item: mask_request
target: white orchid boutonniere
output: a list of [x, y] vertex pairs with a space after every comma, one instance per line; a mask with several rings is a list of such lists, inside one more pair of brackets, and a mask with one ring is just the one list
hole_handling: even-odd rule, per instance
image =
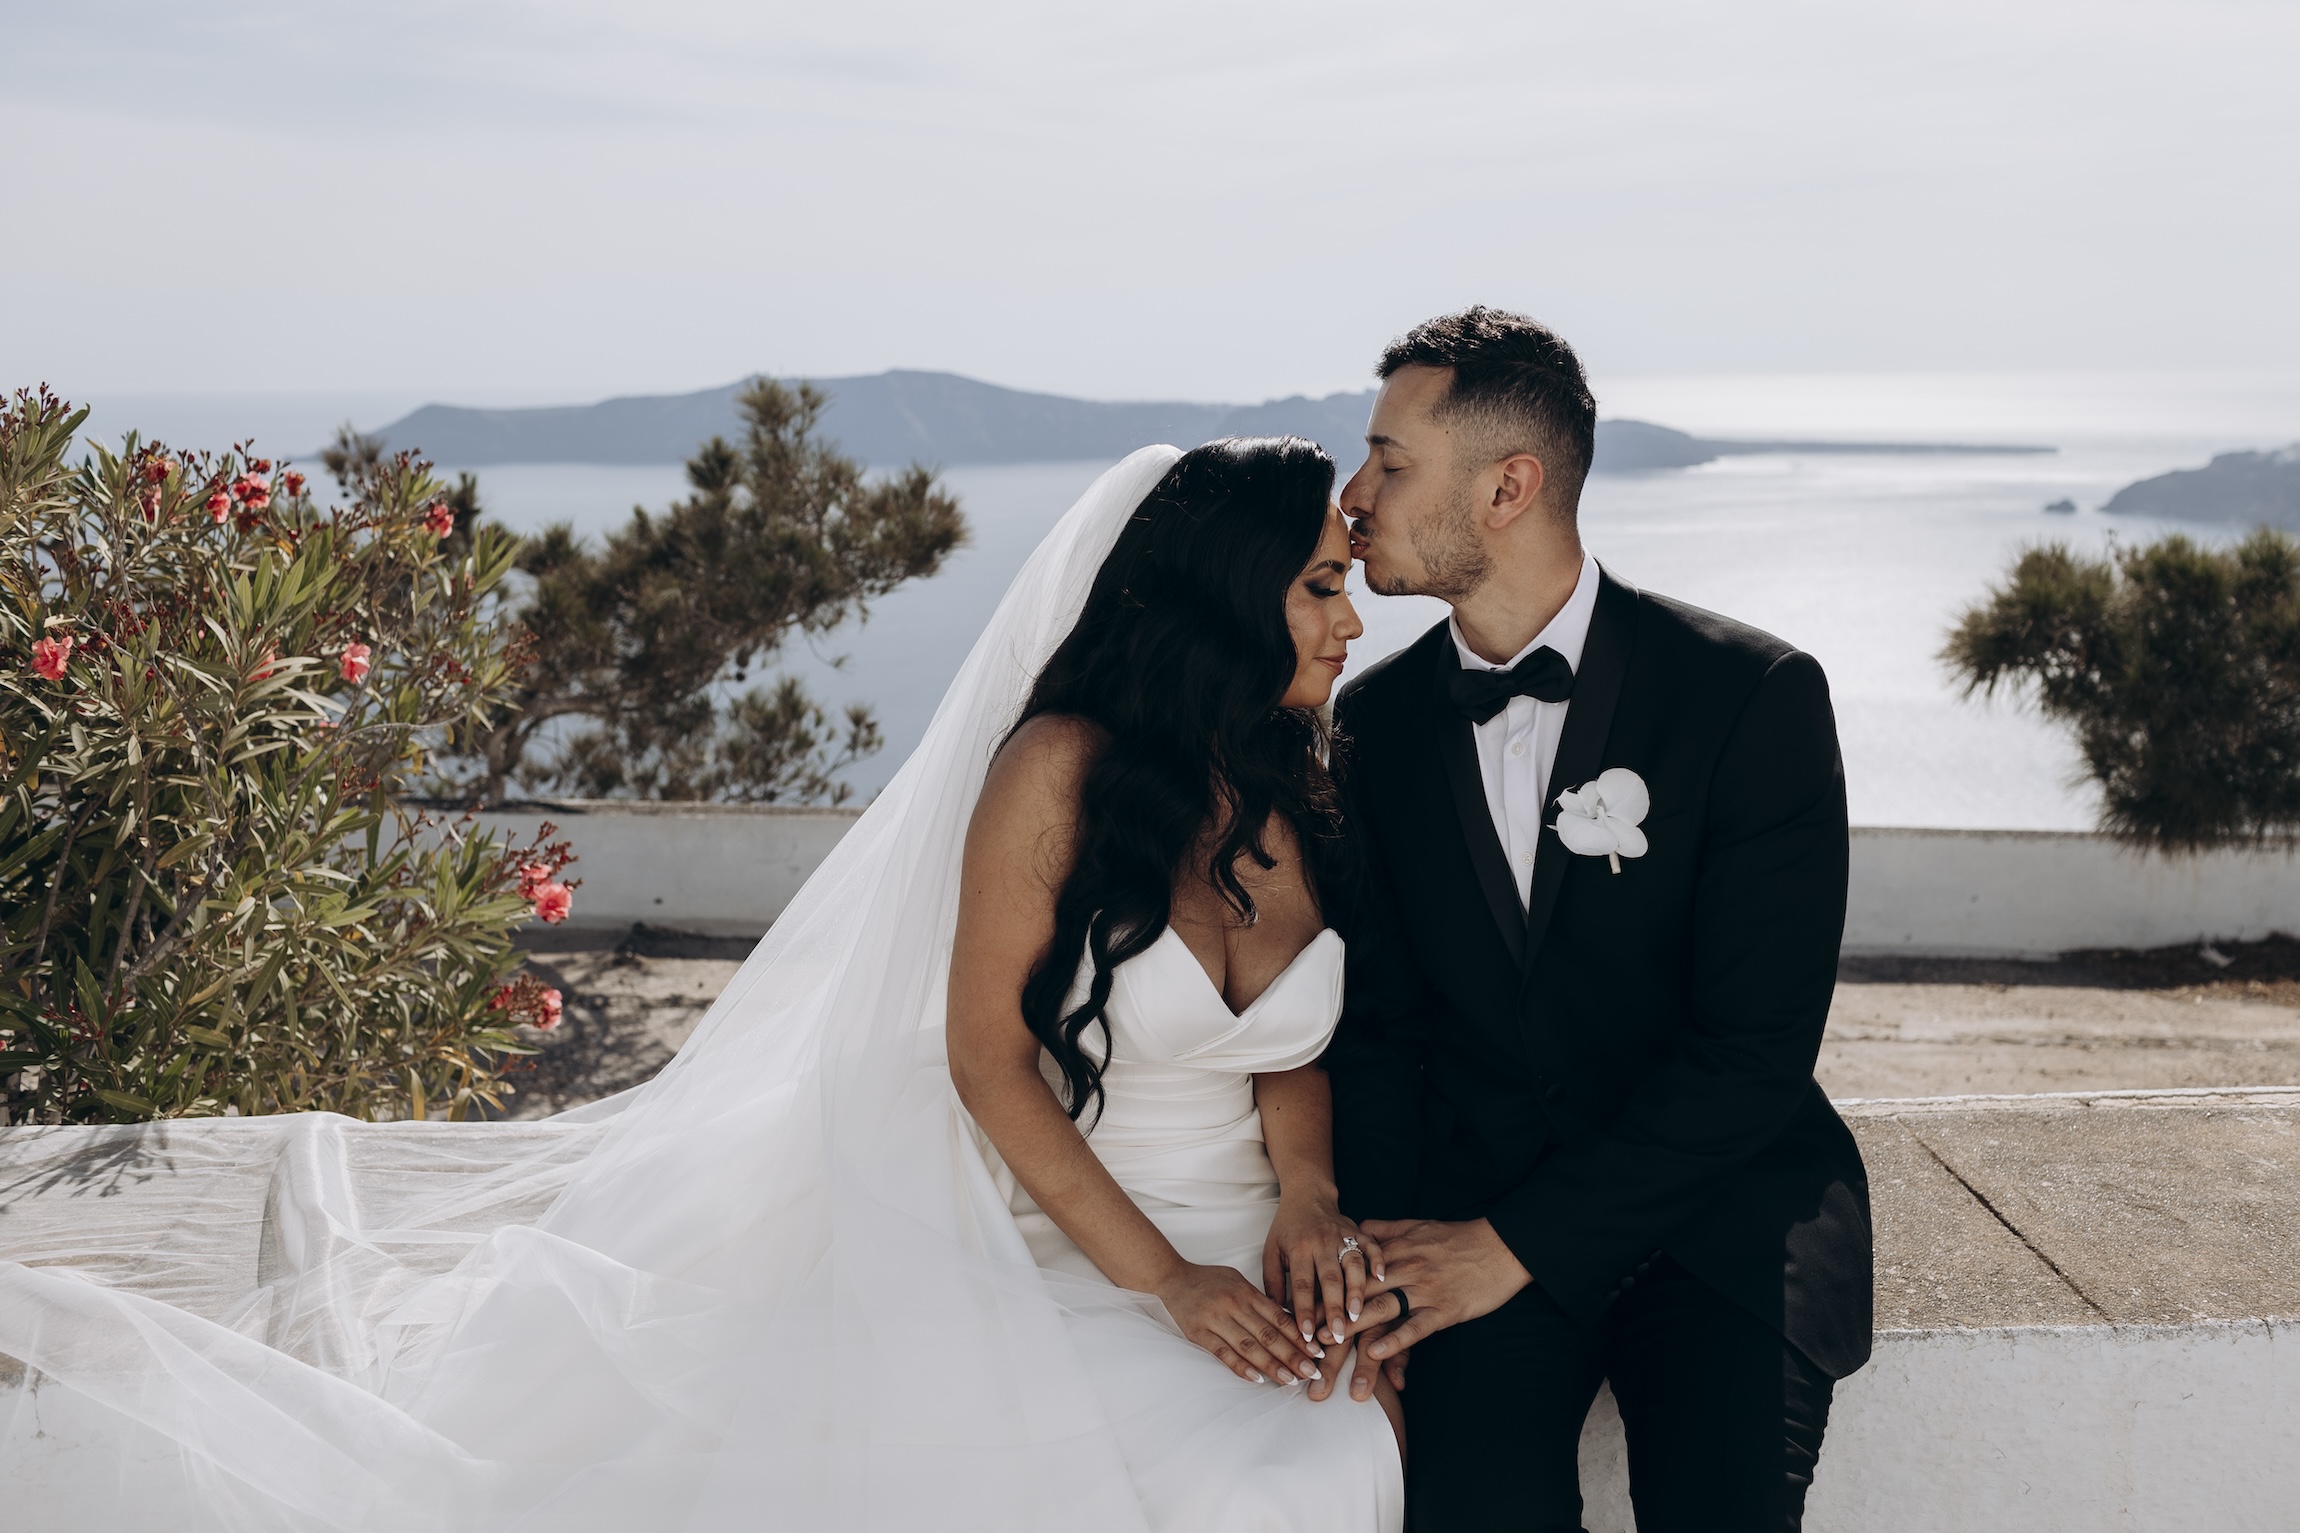
[[1560, 814], [1553, 827], [1568, 850], [1580, 856], [1606, 856], [1614, 874], [1620, 874], [1620, 858], [1643, 856], [1649, 845], [1639, 825], [1650, 809], [1650, 792], [1635, 771], [1612, 767], [1581, 787], [1562, 792], [1558, 799]]

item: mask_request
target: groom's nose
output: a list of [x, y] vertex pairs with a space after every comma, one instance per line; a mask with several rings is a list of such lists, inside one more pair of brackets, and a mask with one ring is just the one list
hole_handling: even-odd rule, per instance
[[1376, 467], [1370, 453], [1367, 460], [1343, 485], [1337, 500], [1338, 507], [1345, 517], [1361, 518], [1370, 513], [1372, 499], [1369, 480]]

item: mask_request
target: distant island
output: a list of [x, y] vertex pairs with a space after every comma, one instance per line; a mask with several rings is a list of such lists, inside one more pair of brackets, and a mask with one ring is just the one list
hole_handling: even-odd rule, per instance
[[2230, 452], [2217, 455], [2203, 468], [2174, 471], [2129, 484], [2104, 503], [2103, 511], [2174, 519], [2243, 522], [2300, 530], [2300, 443], [2279, 450]]
[[[1375, 391], [1289, 397], [1252, 405], [1169, 402], [1113, 403], [1018, 391], [947, 373], [895, 370], [872, 375], [809, 380], [829, 394], [823, 433], [865, 463], [890, 466], [915, 461], [941, 466], [1114, 458], [1145, 444], [1164, 441], [1188, 445], [1227, 435], [1295, 434], [1317, 441], [1347, 469], [1361, 460], [1363, 432]], [[709, 436], [733, 434], [733, 400], [747, 380], [688, 394], [620, 397], [585, 406], [484, 409], [435, 404], [424, 406], [375, 432], [391, 447], [417, 450], [443, 465], [462, 469], [512, 463], [650, 464], [683, 462]], [[1616, 473], [1684, 468], [1738, 453], [2042, 453], [2050, 447], [1925, 443], [1715, 440], [1636, 420], [1605, 420], [1598, 425], [1595, 471]]]

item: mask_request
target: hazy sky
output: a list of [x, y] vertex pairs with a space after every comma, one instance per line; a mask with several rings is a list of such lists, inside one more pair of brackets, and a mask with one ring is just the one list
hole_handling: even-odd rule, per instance
[[699, 387], [755, 370], [831, 374], [916, 365], [1086, 396], [1231, 398], [1360, 387], [1381, 341], [1427, 313], [1482, 299], [1549, 318], [1606, 374], [1707, 371], [2268, 368], [2299, 366], [2300, 7], [2290, 0], [1559, 3], [811, 3], [603, 0], [0, 0], [0, 384], [49, 379], [70, 391], [416, 389], [442, 397], [562, 399]]

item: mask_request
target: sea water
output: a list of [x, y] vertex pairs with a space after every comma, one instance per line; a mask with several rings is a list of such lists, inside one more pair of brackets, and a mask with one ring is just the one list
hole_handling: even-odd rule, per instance
[[[1937, 658], [1948, 628], [2028, 544], [2054, 538], [2092, 552], [2177, 530], [2217, 543], [2246, 529], [2106, 516], [2098, 508], [2121, 485], [2232, 449], [2276, 446], [2300, 438], [2300, 374], [2190, 375], [1781, 376], [1620, 379], [1599, 386], [1603, 411], [1718, 437], [2045, 444], [2058, 451], [2032, 456], [1770, 454], [1726, 457], [1697, 468], [1592, 478], [1582, 504], [1585, 542], [1610, 569], [1631, 583], [1751, 622], [1815, 654], [1828, 671], [1838, 715], [1854, 822], [1873, 825], [2085, 830], [2098, 805], [2067, 733], [2015, 697], [1965, 698]], [[918, 740], [965, 652], [1030, 549], [1106, 462], [957, 467], [943, 477], [964, 504], [973, 535], [937, 575], [877, 601], [867, 620], [786, 649], [781, 662], [828, 705], [868, 702], [881, 720], [887, 748], [847, 774], [862, 798], [880, 788]], [[627, 518], [633, 505], [660, 508], [686, 490], [680, 467], [553, 465], [490, 466], [477, 472], [490, 513], [525, 531], [559, 519], [592, 536]], [[1410, 642], [1443, 612], [1428, 600], [1368, 596], [1352, 578], [1368, 633], [1353, 648], [1353, 671]], [[2059, 515], [2043, 508], [2065, 498], [2080, 509]]]
[[[2077, 830], [2095, 825], [2098, 799], [2066, 728], [2039, 717], [2024, 696], [1966, 697], [1938, 658], [1949, 628], [2029, 544], [2056, 539], [2092, 553], [2176, 531], [2222, 543], [2247, 529], [2103, 515], [2099, 505], [2131, 480], [2204, 461], [2214, 452], [2300, 440], [2300, 377], [1719, 378], [1628, 380], [1600, 390], [1606, 411], [1723, 437], [2049, 444], [2055, 453], [2017, 456], [1775, 454], [1727, 457], [1690, 469], [1592, 478], [1581, 519], [1587, 546], [1628, 582], [1753, 623], [1816, 655], [1831, 679], [1855, 824]], [[887, 750], [851, 775], [865, 794], [883, 783], [917, 739], [970, 640], [1037, 538], [1104, 463], [958, 468], [945, 476], [964, 501], [977, 537], [941, 574], [881, 601], [870, 618], [787, 660], [826, 701], [873, 703], [888, 737]], [[1351, 582], [1368, 633], [1351, 648], [1353, 672], [1409, 642], [1443, 614], [1434, 601], [1371, 596]], [[2043, 509], [2066, 498], [2076, 513]]]
[[[2125, 480], [2089, 456], [2072, 452], [2048, 458], [1767, 456], [1730, 458], [1689, 470], [1592, 479], [1583, 505], [1584, 540], [1601, 561], [1630, 583], [1753, 623], [1818, 656], [1831, 678], [1856, 824], [2089, 829], [2096, 805], [2067, 734], [2012, 698], [1965, 699], [1936, 658], [1957, 611], [1981, 597], [2024, 543], [2053, 536], [2091, 550], [2156, 534], [2157, 525], [2098, 513], [2046, 514], [2043, 504], [2066, 495], [2093, 506]], [[966, 503], [976, 537], [940, 574], [879, 601], [868, 620], [786, 654], [784, 665], [827, 702], [868, 701], [879, 713], [888, 749], [849, 775], [864, 794], [881, 785], [918, 738], [966, 648], [1039, 535], [1105, 465], [1098, 462], [952, 470], [946, 478]], [[1372, 596], [1354, 573], [1350, 587], [1368, 631], [1352, 648], [1352, 673], [1411, 641], [1445, 613], [1434, 600]], [[2228, 529], [2188, 528], [2211, 539]]]

